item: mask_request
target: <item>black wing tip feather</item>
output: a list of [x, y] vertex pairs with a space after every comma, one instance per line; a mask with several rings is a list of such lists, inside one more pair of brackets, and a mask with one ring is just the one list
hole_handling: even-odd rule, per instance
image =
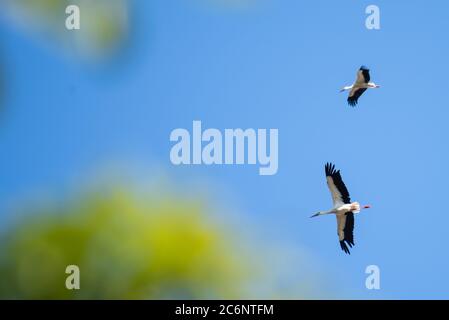
[[[341, 241], [340, 240], [340, 244], [341, 248], [345, 253], [350, 254], [350, 250], [348, 249], [351, 248], [354, 246], [354, 243], [346, 239], [345, 239]], [[349, 248], [348, 247], [349, 244]]]
[[356, 99], [352, 97], [348, 97], [347, 101], [349, 106], [354, 107], [358, 104], [358, 99]]
[[370, 70], [367, 66], [363, 65], [360, 67], [360, 70], [365, 71], [369, 71]]
[[345, 253], [350, 255], [350, 252], [348, 247], [345, 242], [346, 241], [340, 241], [340, 244], [341, 248]]
[[340, 170], [336, 170], [335, 168], [335, 164], [328, 162], [325, 166], [325, 170], [326, 176], [335, 177], [336, 174], [340, 174]]
[[336, 173], [338, 172], [335, 169], [335, 165], [333, 163], [329, 162], [325, 164], [325, 170], [326, 176], [332, 176]]

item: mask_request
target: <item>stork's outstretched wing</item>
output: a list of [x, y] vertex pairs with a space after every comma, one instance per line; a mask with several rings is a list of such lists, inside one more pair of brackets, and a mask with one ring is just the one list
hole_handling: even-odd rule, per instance
[[340, 170], [336, 171], [335, 166], [331, 163], [327, 163], [325, 166], [325, 171], [327, 183], [329, 189], [333, 200], [334, 207], [349, 203], [351, 202], [349, 193], [342, 179], [340, 174]]
[[354, 245], [354, 238], [353, 234], [354, 226], [354, 216], [353, 212], [348, 212], [344, 215], [337, 215], [337, 230], [339, 238], [341, 248], [345, 253], [350, 254], [348, 246], [352, 248]]
[[361, 85], [369, 82], [370, 80], [370, 75], [369, 71], [371, 71], [365, 66], [361, 66], [357, 73], [356, 85]]
[[353, 107], [354, 107], [358, 104], [358, 100], [363, 93], [368, 89], [365, 88], [353, 88], [350, 92], [347, 100], [349, 105]]

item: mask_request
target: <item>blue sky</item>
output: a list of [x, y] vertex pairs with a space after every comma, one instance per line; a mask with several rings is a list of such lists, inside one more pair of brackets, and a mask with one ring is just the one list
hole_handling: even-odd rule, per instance
[[[8, 94], [0, 130], [0, 209], [39, 189], [56, 190], [67, 188], [73, 181], [98, 167], [118, 161], [135, 161], [144, 165], [161, 167], [176, 182], [188, 189], [193, 180], [207, 180], [225, 191], [214, 196], [222, 203], [230, 202], [269, 240], [281, 241], [291, 247], [305, 249], [319, 262], [321, 271], [330, 277], [343, 298], [448, 298], [449, 242], [446, 237], [449, 213], [445, 211], [449, 179], [447, 138], [448, 100], [449, 44], [447, 40], [449, 3], [416, 1], [332, 1], [260, 0], [241, 8], [208, 5], [205, 1], [140, 1], [135, 1], [133, 36], [127, 52], [112, 70], [99, 70], [64, 58], [59, 50], [48, 50], [28, 35], [4, 23], [0, 25], [1, 53], [8, 76]], [[171, 129], [191, 128], [193, 120], [201, 120], [204, 128], [279, 128], [279, 170], [276, 176], [259, 176], [257, 166], [171, 166], [169, 159]], [[355, 245], [350, 256], [344, 255], [338, 246], [335, 217], [307, 218], [314, 212], [330, 208], [331, 202], [324, 178], [324, 163], [332, 160], [340, 169], [353, 199], [374, 207], [356, 217]], [[366, 92], [355, 110], [346, 105], [346, 94], [337, 93], [342, 86], [352, 83], [361, 64], [371, 67], [371, 79], [382, 86], [380, 90]], [[365, 266], [377, 264], [381, 270], [381, 291], [365, 290]], [[373, 31], [365, 29], [365, 8], [371, 4], [379, 5], [381, 12], [381, 30]], [[7, 219], [6, 213], [0, 213], [0, 219]]]

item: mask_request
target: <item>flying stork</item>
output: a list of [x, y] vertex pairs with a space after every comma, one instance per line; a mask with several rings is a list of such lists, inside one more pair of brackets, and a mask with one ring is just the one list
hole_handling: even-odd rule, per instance
[[365, 66], [361, 66], [357, 73], [357, 78], [354, 84], [347, 86], [343, 87], [340, 91], [340, 93], [350, 89], [349, 95], [347, 101], [350, 106], [354, 107], [358, 104], [358, 100], [363, 93], [369, 88], [379, 88], [380, 86], [370, 81], [370, 76], [369, 69]]
[[333, 209], [326, 211], [321, 211], [311, 216], [312, 217], [329, 214], [335, 214], [337, 219], [337, 232], [339, 239], [341, 248], [345, 253], [350, 254], [348, 247], [348, 244], [351, 249], [354, 244], [353, 230], [354, 228], [354, 214], [359, 213], [361, 209], [366, 209], [370, 208], [370, 205], [360, 206], [359, 202], [351, 202], [349, 193], [340, 175], [340, 170], [335, 170], [335, 165], [331, 163], [327, 163], [325, 166], [325, 171], [327, 183], [329, 189], [333, 200]]

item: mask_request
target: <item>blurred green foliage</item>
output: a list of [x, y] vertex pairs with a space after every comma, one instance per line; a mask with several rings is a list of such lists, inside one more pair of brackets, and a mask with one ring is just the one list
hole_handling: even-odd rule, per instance
[[[75, 56], [93, 58], [103, 58], [112, 54], [124, 47], [124, 43], [128, 37], [130, 5], [130, 1], [126, 0], [4, 0], [0, 2], [0, 14], [5, 14], [24, 28], [34, 33], [43, 33], [45, 40], [52, 39], [57, 44], [67, 48]], [[69, 31], [65, 28], [65, 21], [68, 16], [64, 10], [70, 5], [76, 5], [80, 8], [81, 16], [81, 30]]]
[[[105, 194], [97, 193], [42, 208], [30, 208], [24, 217], [2, 236], [0, 244], [0, 298], [8, 299], [127, 299], [204, 298], [242, 298], [245, 293], [245, 283], [251, 279], [250, 257], [239, 250], [236, 236], [217, 223], [212, 221], [200, 204], [184, 200], [155, 198], [137, 199], [131, 192], [122, 190]], [[80, 290], [69, 290], [65, 288], [66, 267], [73, 264], [79, 266], [81, 275]]]

